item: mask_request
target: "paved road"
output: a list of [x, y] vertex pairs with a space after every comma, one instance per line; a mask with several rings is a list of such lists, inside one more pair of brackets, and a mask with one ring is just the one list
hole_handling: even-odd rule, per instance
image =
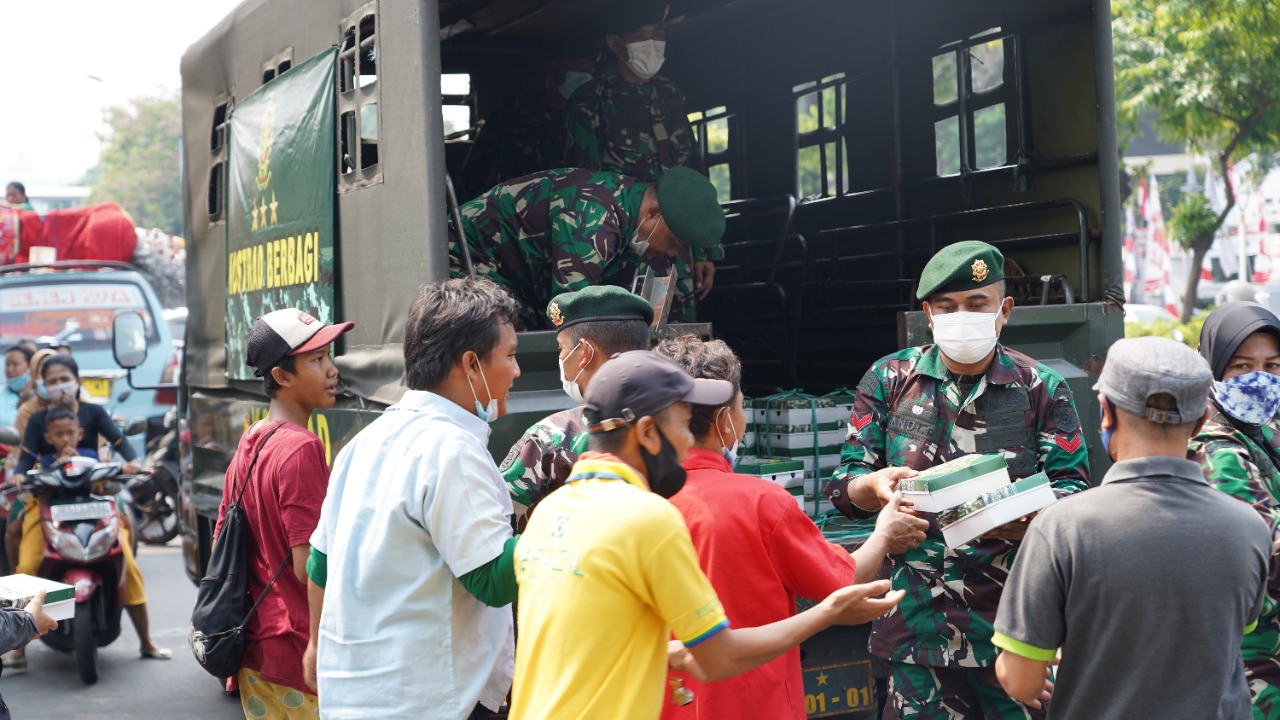
[[141, 546], [139, 563], [146, 582], [153, 637], [159, 645], [173, 649], [174, 657], [171, 661], [142, 660], [138, 654], [138, 639], [126, 615], [121, 636], [111, 645], [99, 651], [100, 680], [96, 685], [86, 686], [79, 681], [72, 656], [59, 653], [36, 641], [28, 646], [29, 670], [21, 671], [6, 670], [0, 680], [0, 689], [16, 720], [43, 720], [127, 718], [131, 720], [243, 720], [238, 699], [222, 692], [217, 682], [195, 663], [186, 641], [187, 627], [196, 592], [183, 570], [180, 549], [175, 541], [170, 547]]

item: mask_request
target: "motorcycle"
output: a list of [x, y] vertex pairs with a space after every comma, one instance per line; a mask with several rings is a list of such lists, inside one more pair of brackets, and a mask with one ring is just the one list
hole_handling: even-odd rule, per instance
[[128, 481], [125, 486], [134, 519], [135, 536], [141, 542], [153, 545], [165, 545], [178, 535], [180, 529], [178, 506], [179, 491], [178, 484], [179, 470], [176, 428], [169, 428], [165, 434], [152, 439], [148, 444], [142, 472]]
[[57, 463], [53, 468], [28, 471], [24, 486], [41, 499], [40, 510], [45, 546], [39, 575], [75, 587], [75, 611], [73, 621], [60, 623], [58, 629], [43, 636], [42, 641], [56, 650], [74, 653], [79, 676], [84, 683], [91, 684], [98, 680], [98, 648], [112, 643], [120, 635], [125, 584], [123, 551], [120, 540], [120, 524], [115, 494], [120, 491], [121, 462], [98, 462], [92, 458], [76, 457]]

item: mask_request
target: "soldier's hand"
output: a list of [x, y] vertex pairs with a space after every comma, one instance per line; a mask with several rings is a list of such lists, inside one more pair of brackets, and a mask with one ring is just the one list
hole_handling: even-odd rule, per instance
[[[918, 474], [916, 470], [906, 467], [888, 467], [853, 479], [848, 491], [852, 498], [858, 498], [857, 488], [853, 487], [853, 483], [860, 483], [861, 487], [872, 492], [882, 507], [888, 504], [898, 490], [898, 480], [905, 478], [911, 478]], [[910, 509], [912, 504], [908, 501], [902, 501], [899, 509], [914, 515], [915, 511]]]
[[41, 590], [29, 601], [25, 609], [28, 613], [32, 615], [37, 627], [37, 633], [42, 636], [48, 632], [58, 627], [58, 623], [54, 620], [44, 611], [43, 606], [46, 596], [46, 591]]
[[694, 276], [696, 295], [697, 300], [705, 299], [710, 292], [714, 283], [714, 278], [716, 270], [714, 263], [711, 261], [698, 261], [694, 263]]
[[1034, 518], [1036, 513], [1033, 513], [1024, 517], [993, 529], [981, 536], [985, 539], [995, 539], [1021, 541], [1024, 538], [1031, 520]]
[[875, 531], [886, 543], [888, 554], [898, 554], [917, 547], [925, 538], [929, 523], [925, 520], [903, 511], [901, 507], [901, 493], [895, 492], [877, 516]]
[[868, 622], [884, 615], [902, 600], [905, 594], [903, 590], [889, 592], [891, 585], [887, 579], [869, 583], [852, 585], [836, 590], [822, 601], [822, 605], [835, 614], [835, 624], [848, 625], [856, 625]]

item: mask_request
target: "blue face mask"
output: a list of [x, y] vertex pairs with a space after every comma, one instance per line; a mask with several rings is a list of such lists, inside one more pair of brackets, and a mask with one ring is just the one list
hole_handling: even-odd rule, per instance
[[468, 375], [467, 380], [473, 394], [475, 413], [477, 417], [487, 423], [493, 423], [498, 417], [498, 401], [492, 394], [487, 384], [487, 380], [482, 369], [477, 364], [477, 368], [479, 372], [487, 394], [491, 398], [486, 406], [481, 404]]
[[1106, 429], [1100, 430], [1101, 439], [1103, 444], [1104, 450], [1110, 457], [1110, 445], [1114, 429], [1114, 423], [1116, 414], [1116, 409], [1109, 399], [1104, 399], [1105, 406], [1100, 407], [1100, 421], [1105, 419], [1105, 412], [1106, 408], [1110, 408], [1113, 421], [1113, 425]]
[[1213, 395], [1218, 404], [1225, 413], [1242, 422], [1251, 425], [1262, 425], [1275, 418], [1280, 408], [1280, 377], [1266, 372], [1256, 371], [1214, 383]]
[[48, 400], [49, 398], [45, 385], [43, 380], [38, 380], [36, 384], [36, 393], [41, 399]]
[[12, 392], [16, 394], [22, 392], [27, 385], [29, 378], [25, 375], [20, 375], [18, 376], [7, 380], [7, 388]]

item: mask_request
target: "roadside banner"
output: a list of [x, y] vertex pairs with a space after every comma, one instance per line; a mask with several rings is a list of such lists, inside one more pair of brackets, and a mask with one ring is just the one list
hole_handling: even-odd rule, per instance
[[328, 49], [278, 76], [235, 105], [229, 120], [226, 232], [227, 268], [226, 302], [227, 374], [232, 379], [253, 380], [253, 370], [245, 365], [245, 345], [251, 325], [257, 317], [277, 309], [296, 306], [326, 324], [334, 322], [335, 124], [335, 49]]

